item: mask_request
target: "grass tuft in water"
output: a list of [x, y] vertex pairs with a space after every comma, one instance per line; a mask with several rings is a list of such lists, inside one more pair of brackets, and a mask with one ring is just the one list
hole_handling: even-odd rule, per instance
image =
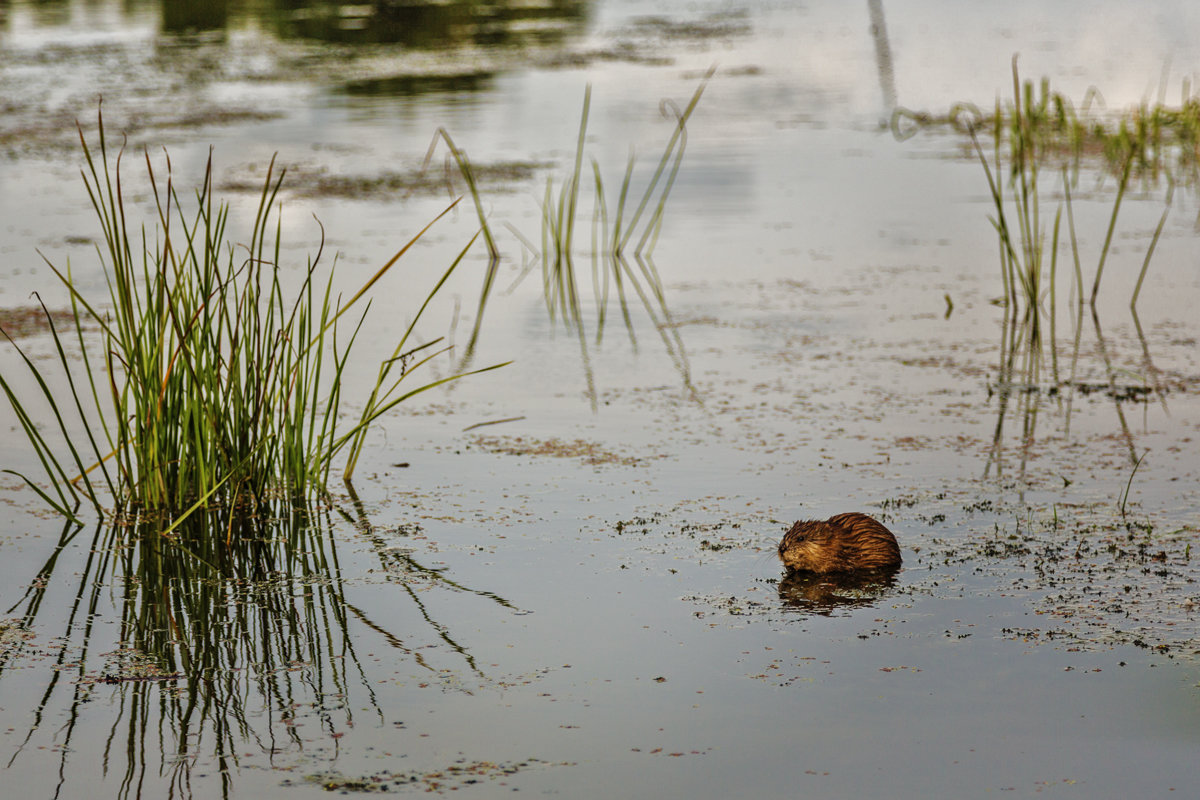
[[[997, 380], [993, 388], [998, 398], [998, 416], [985, 478], [994, 464], [999, 472], [1004, 420], [1011, 411], [1022, 419], [1021, 442], [1033, 443], [1042, 394], [1060, 398], [1063, 387], [1074, 390], [1087, 299], [1119, 419], [1127, 441], [1131, 442], [1095, 308], [1124, 197], [1136, 175], [1152, 179], [1165, 172], [1168, 180], [1166, 207], [1150, 242], [1129, 302], [1137, 325], [1136, 304], [1152, 256], [1167, 219], [1176, 179], [1165, 165], [1162, 126], [1151, 136], [1152, 126], [1134, 125], [1147, 114], [1134, 109], [1112, 130], [1100, 124], [1085, 126], [1067, 98], [1051, 90], [1049, 80], [1021, 82], [1015, 56], [1012, 65], [1013, 100], [1006, 104], [998, 100], [988, 116], [969, 104], [958, 103], [945, 121], [967, 134], [974, 154], [984, 171], [992, 201], [990, 220], [997, 234], [1003, 311]], [[1081, 156], [1102, 149], [1117, 183], [1089, 294], [1085, 287], [1072, 196], [1079, 177]], [[1074, 349], [1067, 379], [1061, 375], [1057, 348], [1058, 256], [1065, 237], [1074, 264]], [[893, 130], [900, 139], [937, 120], [900, 109], [892, 118]], [[1043, 180], [1043, 168], [1057, 166], [1061, 194], [1051, 215], [1046, 213], [1047, 187]], [[1172, 118], [1179, 135], [1187, 139], [1187, 124], [1183, 114]], [[1042, 385], [1047, 350], [1049, 354], [1050, 386]], [[990, 160], [981, 141], [981, 134], [991, 136]], [[1066, 429], [1069, 433], [1072, 394], [1067, 396]], [[1084, 100], [1085, 111], [1099, 95], [1093, 91]], [[1023, 478], [1028, 447], [1023, 446], [1020, 470]], [[1135, 463], [1139, 457], [1130, 443], [1130, 460]], [[1178, 143], [1171, 146], [1186, 155], [1186, 146]], [[1062, 233], [1065, 210], [1066, 236]]]
[[1058, 159], [1070, 165], [1075, 178], [1084, 161], [1098, 161], [1114, 176], [1120, 175], [1130, 163], [1132, 180], [1153, 184], [1165, 179], [1168, 183], [1194, 188], [1200, 185], [1200, 94], [1195, 94], [1190, 80], [1184, 78], [1179, 106], [1167, 104], [1165, 76], [1153, 104], [1148, 100], [1119, 111], [1107, 111], [1102, 93], [1095, 87], [1089, 87], [1078, 106], [1062, 93], [1052, 90], [1049, 79], [1044, 76], [1036, 87], [1031, 80], [1015, 87], [1014, 104], [1005, 109], [998, 105], [992, 114], [985, 114], [972, 103], [956, 103], [945, 116], [898, 107], [890, 119], [891, 132], [899, 139], [907, 139], [926, 128], [949, 125], [964, 133], [971, 127], [1014, 126], [1016, 113], [1022, 115], [1023, 135], [1042, 156]]
[[[530, 237], [509, 226], [531, 259], [518, 282], [540, 265], [545, 305], [551, 321], [560, 322], [577, 340], [593, 409], [598, 404], [588, 342], [594, 337], [588, 330], [577, 237], [577, 225], [586, 212], [586, 200], [591, 199], [591, 242], [588, 250], [595, 307], [594, 344], [600, 345], [609, 315], [609, 301], [614, 293], [627, 334], [636, 348], [637, 339], [630, 307], [635, 294], [660, 336], [688, 391], [694, 393], [683, 341], [670, 315], [664, 288], [653, 261], [653, 253], [663, 226], [666, 207], [686, 150], [688, 122], [716, 68], [705, 74], [686, 106], [681, 109], [669, 100], [662, 103], [662, 111], [676, 123], [654, 170], [639, 195], [634, 192], [636, 156], [631, 152], [612, 203], [608, 196], [601, 166], [595, 158], [587, 158], [586, 143], [591, 106], [591, 86], [585, 90], [571, 170], [556, 187], [554, 176], [548, 176], [541, 200], [541, 236]], [[446, 131], [440, 129], [425, 160], [427, 164], [439, 142], [445, 142], [450, 152], [449, 162], [462, 176], [472, 196], [492, 261], [480, 300], [480, 309], [467, 353], [472, 353], [500, 256], [467, 157]]]
[[[892, 131], [898, 139], [905, 140], [924, 128], [946, 123], [971, 137], [973, 149], [986, 171], [997, 215], [993, 220], [1000, 238], [1004, 295], [1008, 302], [1034, 301], [1041, 285], [1045, 228], [1037, 212], [1040, 201], [1039, 168], [1053, 161], [1061, 162], [1063, 191], [1069, 211], [1069, 191], [1077, 184], [1083, 159], [1099, 159], [1105, 171], [1117, 179], [1116, 192], [1089, 299], [1096, 303], [1122, 202], [1132, 182], [1150, 186], [1164, 180], [1167, 186], [1165, 205], [1169, 209], [1175, 186], [1194, 188], [1200, 185], [1200, 96], [1193, 95], [1190, 82], [1185, 79], [1179, 107], [1165, 105], [1165, 81], [1153, 106], [1147, 100], [1118, 114], [1100, 114], [1105, 101], [1094, 86], [1086, 93], [1079, 111], [1067, 97], [1051, 89], [1048, 77], [1038, 83], [1019, 80], [1016, 55], [1013, 59], [1013, 101], [1003, 105], [998, 100], [992, 113], [986, 115], [971, 103], [957, 103], [944, 118], [899, 107], [891, 118]], [[1130, 304], [1134, 305], [1166, 216], [1166, 211], [1146, 255]], [[989, 166], [977, 134], [990, 130], [993, 137], [994, 165]], [[1013, 192], [1011, 217], [1005, 213], [1004, 186]], [[1002, 183], [1002, 151], [1008, 158], [1008, 180]]]
[[[17, 347], [38, 388], [33, 398], [20, 398], [5, 375], [0, 382], [50, 482], [47, 489], [20, 475], [51, 506], [72, 518], [83, 500], [105, 514], [105, 496], [117, 515], [164, 511], [178, 521], [205, 504], [237, 505], [283, 494], [301, 499], [325, 491], [335, 457], [345, 449], [350, 454], [344, 476], [349, 481], [368, 427], [390, 409], [419, 393], [472, 372], [422, 382], [409, 376], [447, 350], [438, 340], [413, 345], [415, 327], [432, 299], [462, 260], [461, 253], [428, 294], [379, 372], [357, 419], [342, 424], [343, 376], [368, 308], [365, 297], [433, 223], [421, 230], [345, 303], [334, 289], [334, 267], [322, 268], [323, 247], [298, 271], [282, 265], [282, 225], [276, 199], [285, 175], [271, 163], [263, 183], [248, 243], [235, 246], [228, 231], [230, 209], [214, 196], [211, 152], [202, 184], [187, 204], [176, 188], [168, 155], [162, 180], [147, 152], [144, 167], [153, 191], [154, 219], [140, 226], [133, 222], [122, 186], [123, 147], [111, 164], [101, 117], [97, 151], [79, 133], [86, 164], [82, 178], [103, 231], [104, 246], [98, 248], [108, 295], [92, 296], [75, 281], [69, 262], [64, 270], [45, 260], [69, 292], [73, 316], [69, 331], [60, 331], [47, 311], [61, 375], [50, 375]], [[43, 428], [35, 412], [44, 406], [53, 422]]]

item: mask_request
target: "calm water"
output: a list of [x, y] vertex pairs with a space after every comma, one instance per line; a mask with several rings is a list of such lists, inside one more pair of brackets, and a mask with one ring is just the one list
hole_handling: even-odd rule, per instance
[[[376, 431], [350, 496], [305, 518], [265, 520], [255, 582], [162, 572], [154, 543], [115, 548], [105, 526], [65, 530], [12, 475], [3, 476], [10, 515], [0, 539], [0, 735], [6, 791], [22, 797], [286, 797], [341, 791], [511, 793], [581, 797], [869, 797], [1182, 796], [1200, 780], [1195, 541], [1199, 524], [1196, 192], [1178, 189], [1134, 316], [1127, 300], [1164, 205], [1165, 185], [1139, 183], [1125, 200], [1096, 315], [1083, 318], [1073, 392], [1002, 395], [1003, 312], [986, 180], [962, 137], [937, 127], [900, 143], [882, 125], [892, 102], [942, 115], [958, 100], [986, 107], [1011, 92], [1011, 62], [1078, 101], [1094, 85], [1110, 111], [1162, 96], [1173, 105], [1198, 82], [1197, 11], [1185, 3], [816, 3], [776, 6], [629, 2], [400, 5], [248, 4], [11, 2], [0, 6], [0, 306], [67, 303], [36, 251], [71, 268], [84, 289], [103, 291], [74, 120], [93, 138], [98, 96], [111, 142], [125, 134], [130, 203], [149, 201], [140, 170], [142, 147], [183, 186], [200, 179], [209, 148], [233, 214], [250, 209], [271, 155], [290, 172], [283, 199], [286, 255], [301, 266], [324, 232], [347, 289], [354, 288], [450, 201], [444, 188], [410, 189], [439, 126], [489, 172], [482, 194], [504, 256], [477, 363], [515, 359], [512, 365], [407, 404]], [[598, 411], [592, 412], [577, 342], [550, 323], [518, 235], [540, 244], [539, 199], [570, 170], [585, 85], [593, 86], [587, 149], [611, 188], [636, 150], [635, 185], [647, 181], [672, 127], [659, 102], [686, 103], [711, 65], [718, 66], [689, 125], [686, 155], [654, 254], [695, 393], [638, 306], [636, 350], [617, 324], [590, 353]], [[859, 509], [883, 517], [899, 536], [906, 561], [893, 586], [830, 604], [782, 584], [773, 544], [791, 520]], [[385, 355], [433, 279], [476, 230], [474, 213], [461, 209], [434, 228], [383, 287], [362, 339]], [[1074, 206], [1088, 286], [1112, 203], [1112, 178], [1085, 167]], [[423, 332], [463, 342], [472, 322], [485, 252], [478, 248]], [[1064, 375], [1075, 351], [1071, 280], [1060, 276], [1056, 341]], [[5, 466], [34, 471], [36, 460], [8, 411], [0, 451]], [[0, 368], [28, 392], [15, 350], [4, 346]], [[34, 356], [52, 353], [47, 336], [20, 340]], [[375, 369], [366, 362], [347, 379], [359, 386]]]

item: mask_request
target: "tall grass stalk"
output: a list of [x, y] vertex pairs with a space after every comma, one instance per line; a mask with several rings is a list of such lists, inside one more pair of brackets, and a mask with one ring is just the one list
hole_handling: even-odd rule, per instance
[[479, 222], [480, 230], [488, 250], [488, 264], [482, 285], [473, 329], [460, 362], [460, 369], [465, 369], [471, 362], [481, 334], [484, 314], [493, 289], [498, 272], [501, 255], [487, 219], [480, 192], [466, 152], [459, 148], [445, 128], [439, 128], [430, 144], [423, 163], [423, 169], [428, 168], [436, 151], [439, 142], [444, 142], [448, 149], [456, 171], [462, 176], [474, 205]]
[[1172, 184], [1168, 189], [1165, 201], [1165, 207], [1153, 234], [1130, 300], [1130, 305], [1136, 315], [1136, 304], [1153, 254], [1169, 214], [1174, 194], [1174, 187]]
[[1110, 250], [1112, 238], [1115, 229], [1119, 211], [1128, 183], [1135, 155], [1134, 151], [1130, 151], [1126, 159], [1118, 184], [1117, 192], [1099, 259], [1097, 267], [1090, 299], [1090, 303], [1094, 307], [1098, 294], [1105, 265]]
[[[228, 231], [229, 208], [214, 197], [212, 154], [192, 202], [185, 204], [176, 187], [168, 155], [164, 181], [146, 153], [146, 175], [153, 189], [154, 219], [141, 227], [132, 223], [122, 184], [123, 147], [111, 164], [101, 117], [98, 150], [93, 150], [80, 128], [84, 184], [102, 228], [104, 245], [97, 248], [108, 290], [107, 298], [84, 295], [68, 263], [64, 271], [45, 260], [69, 292], [74, 319], [71, 338], [81, 354], [69, 355], [64, 336], [52, 325], [52, 336], [66, 389], [54, 388], [44, 370], [17, 348], [36, 382], [38, 399], [20, 398], [4, 375], [0, 382], [50, 481], [48, 490], [21, 475], [53, 508], [72, 516], [83, 500], [105, 514], [105, 495], [116, 513], [165, 512], [177, 517], [213, 501], [228, 504], [284, 493], [299, 497], [326, 490], [334, 457], [349, 446], [348, 480], [368, 426], [401, 401], [472, 372], [461, 372], [428, 382], [404, 380], [443, 351], [434, 343], [408, 346], [423, 311], [463, 258], [460, 254], [434, 286], [384, 365], [357, 421], [341, 424], [342, 378], [368, 308], [363, 298], [427, 229], [427, 225], [344, 304], [334, 288], [334, 267], [322, 274], [323, 245], [301, 270], [290, 272], [281, 263], [282, 227], [277, 199], [285, 174], [272, 161], [265, 176], [248, 243], [235, 247]], [[43, 404], [50, 412], [55, 443], [36, 421], [33, 410]]]

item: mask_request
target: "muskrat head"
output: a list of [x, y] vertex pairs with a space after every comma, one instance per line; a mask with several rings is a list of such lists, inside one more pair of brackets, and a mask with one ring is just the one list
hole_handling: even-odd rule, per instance
[[797, 571], [822, 573], [830, 571], [829, 565], [840, 560], [841, 545], [837, 540], [831, 527], [819, 521], [799, 521], [794, 524], [781, 540], [778, 546], [779, 558], [789, 573]]
[[878, 521], [859, 513], [846, 513], [821, 521], [810, 520], [796, 522], [783, 537], [778, 546], [778, 555], [788, 572], [802, 571], [817, 573], [846, 572], [858, 570], [878, 570], [898, 567], [902, 560], [894, 535]]

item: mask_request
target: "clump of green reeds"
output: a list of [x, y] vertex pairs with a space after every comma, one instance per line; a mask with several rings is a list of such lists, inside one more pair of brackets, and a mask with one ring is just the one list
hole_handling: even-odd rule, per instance
[[[1049, 330], [1050, 351], [1057, 385], [1055, 322], [1057, 257], [1063, 207], [1060, 203], [1049, 226], [1042, 213], [1041, 169], [1053, 145], [1048, 133], [1065, 123], [1067, 103], [1043, 82], [1040, 98], [1029, 81], [1022, 88], [1015, 57], [1013, 61], [1013, 102], [1006, 111], [998, 98], [993, 115], [986, 121], [965, 109], [957, 119], [966, 129], [989, 184], [994, 213], [989, 218], [997, 233], [1005, 318], [1002, 329], [998, 377], [999, 412], [992, 456], [998, 455], [1002, 426], [1014, 388], [1019, 389], [1014, 397], [1024, 424], [1023, 439], [1031, 441], [1037, 417], [1038, 402], [1034, 395], [1041, 373], [1045, 335], [1041, 302], [1048, 281], [1050, 297]], [[993, 143], [992, 164], [987, 160], [976, 129], [990, 122]], [[1069, 199], [1069, 179], [1065, 164], [1062, 171], [1065, 193]], [[1048, 263], [1045, 245], [1048, 226], [1052, 232]], [[1075, 241], [1073, 221], [1070, 217], [1071, 239]], [[1117, 204], [1125, 188], [1122, 181]]]
[[[1060, 160], [1062, 197], [1050, 225], [1042, 216], [1041, 170], [1059, 154], [1057, 132], [1079, 128], [1067, 99], [1052, 91], [1045, 79], [1038, 94], [1031, 80], [1021, 84], [1015, 56], [1013, 62], [1014, 102], [1005, 110], [997, 100], [995, 112], [989, 119], [963, 112], [958, 121], [970, 134], [972, 145], [986, 175], [995, 213], [990, 219], [997, 230], [1005, 304], [1013, 308], [1023, 308], [1029, 320], [1031, 342], [1040, 349], [1041, 336], [1039, 304], [1048, 287], [1050, 303], [1049, 321], [1053, 332], [1058, 246], [1063, 212], [1065, 208], [1074, 263], [1078, 303], [1082, 304], [1085, 295], [1070, 190], [1075, 180], [1069, 163]], [[1089, 297], [1094, 307], [1099, 291], [1121, 206], [1136, 162], [1143, 157], [1145, 151], [1129, 146], [1123, 148], [1114, 198]], [[1165, 211], [1150, 245], [1130, 303], [1134, 306], [1166, 217]], [[993, 142], [993, 157], [990, 165], [977, 135], [982, 123], [990, 123]], [[1051, 237], [1050, 249], [1045, 249], [1048, 230]], [[1006, 191], [1012, 191], [1011, 203], [1006, 197]], [[1168, 211], [1172, 191], [1167, 194]], [[1007, 177], [1004, 167], [1007, 154]]]
[[1131, 158], [1135, 176], [1157, 180], [1164, 175], [1171, 183], [1192, 187], [1200, 183], [1200, 96], [1193, 95], [1190, 82], [1183, 80], [1181, 104], [1174, 108], [1165, 104], [1162, 90], [1155, 104], [1145, 101], [1121, 114], [1115, 126], [1096, 123], [1091, 126], [1092, 136], [1110, 163], [1116, 166]]
[[944, 116], [898, 107], [890, 119], [892, 133], [902, 141], [924, 128], [949, 125], [961, 131], [992, 127], [999, 133], [1015, 132], [1044, 158], [1054, 157], [1070, 165], [1074, 177], [1084, 161], [1098, 159], [1116, 176], [1129, 169], [1133, 179], [1154, 182], [1164, 178], [1171, 184], [1195, 188], [1200, 182], [1200, 95], [1194, 95], [1191, 83], [1184, 79], [1180, 104], [1176, 108], [1166, 103], [1165, 81], [1154, 103], [1147, 100], [1116, 113], [1106, 111], [1103, 95], [1094, 87], [1089, 88], [1078, 106], [1062, 93], [1052, 90], [1049, 79], [1043, 77], [1037, 86], [1031, 81], [1014, 86], [1014, 104], [1003, 109], [998, 103], [993, 113], [985, 113], [972, 103], [957, 103]]
[[[1034, 309], [1048, 277], [1051, 300], [1050, 325], [1054, 324], [1053, 307], [1057, 246], [1063, 208], [1067, 211], [1080, 303], [1084, 295], [1070, 196], [1084, 157], [1099, 154], [1118, 183], [1089, 298], [1093, 305], [1098, 295], [1123, 198], [1133, 180], [1155, 181], [1164, 176], [1167, 182], [1166, 206], [1168, 212], [1175, 186], [1196, 186], [1200, 177], [1200, 97], [1192, 95], [1190, 83], [1184, 80], [1182, 101], [1178, 109], [1166, 106], [1162, 89], [1155, 105], [1145, 102], [1114, 117], [1093, 117], [1091, 108], [1104, 102], [1096, 88], [1088, 89], [1079, 111], [1067, 97], [1051, 89], [1049, 79], [1022, 82], [1013, 56], [1013, 101], [1005, 106], [998, 99], [993, 113], [985, 114], [969, 103], [957, 103], [944, 118], [897, 108], [892, 118], [892, 130], [899, 139], [907, 138], [922, 127], [945, 122], [970, 135], [972, 145], [986, 173], [996, 213], [993, 218], [999, 237], [1005, 302]], [[1045, 242], [1048, 227], [1040, 213], [1039, 170], [1055, 161], [1060, 168], [1063, 199], [1054, 216], [1048, 265]], [[1149, 247], [1130, 303], [1135, 306], [1148, 266], [1167, 216], [1165, 210]], [[993, 165], [989, 166], [977, 134], [990, 128], [993, 140]], [[1012, 192], [1012, 214], [1006, 212], [1005, 186]], [[1005, 150], [1008, 157], [1007, 181], [1002, 179]], [[1040, 330], [1032, 333], [1040, 343]]]
[[[1004, 309], [997, 386], [1000, 407], [990, 465], [1000, 449], [1003, 420], [1013, 400], [1024, 424], [1020, 439], [1031, 444], [1037, 421], [1045, 349], [1049, 341], [1052, 394], [1064, 385], [1073, 386], [1080, 347], [1085, 298], [1089, 300], [1099, 336], [1096, 302], [1120, 211], [1136, 166], [1146, 155], [1146, 137], [1129, 138], [1123, 121], [1109, 140], [1124, 143], [1111, 151], [1121, 155], [1112, 207], [1098, 257], [1090, 295], [1085, 290], [1071, 191], [1078, 177], [1080, 151], [1090, 139], [1099, 140], [1100, 132], [1086, 133], [1065, 97], [1052, 91], [1044, 78], [1038, 92], [1032, 81], [1022, 83], [1013, 57], [1013, 102], [1005, 107], [997, 100], [995, 112], [987, 117], [961, 105], [953, 121], [970, 135], [972, 147], [988, 180], [1000, 259]], [[1064, 210], [1075, 279], [1075, 347], [1068, 379], [1059, 377], [1056, 342], [1058, 253]], [[1172, 183], [1166, 197], [1166, 207], [1150, 242], [1130, 302], [1136, 322], [1136, 301], [1170, 208]], [[1056, 168], [1062, 191], [1052, 218], [1044, 216], [1043, 168]], [[991, 163], [979, 141], [979, 131], [990, 127], [992, 142]]]
[[[464, 257], [465, 249], [438, 280], [384, 362], [358, 418], [345, 425], [339, 415], [343, 393], [341, 379], [369, 304], [362, 300], [429, 226], [415, 236], [347, 301], [335, 293], [332, 267], [322, 277], [321, 250], [300, 270], [288, 270], [281, 264], [281, 222], [276, 201], [285, 173], [268, 168], [247, 244], [234, 246], [228, 231], [230, 209], [214, 197], [211, 153], [202, 185], [187, 204], [176, 189], [167, 157], [165, 181], [161, 181], [147, 152], [146, 173], [153, 188], [155, 216], [149, 226], [135, 226], [122, 189], [121, 151], [111, 165], [101, 117], [97, 153], [79, 130], [86, 166], [82, 177], [102, 227], [104, 244], [98, 248], [109, 296], [88, 297], [74, 281], [69, 263], [64, 271], [46, 261], [70, 293], [74, 324], [62, 333], [49, 316], [64, 387], [22, 352], [41, 395], [35, 401], [19, 398], [3, 374], [0, 382], [50, 481], [47, 489], [21, 475], [51, 506], [70, 516], [84, 499], [104, 513], [105, 497], [117, 513], [166, 512], [178, 519], [205, 503], [238, 504], [241, 500], [278, 495], [304, 496], [325, 490], [334, 458], [344, 449], [350, 454], [344, 477], [349, 481], [367, 429], [383, 413], [416, 394], [469, 373], [421, 382], [404, 379], [445, 350], [438, 340], [414, 345], [414, 330], [427, 305]], [[47, 427], [61, 443], [51, 442], [33, 411], [43, 402], [54, 422]]]
[[[656, 167], [638, 198], [630, 196], [637, 156], [631, 152], [611, 212], [600, 165], [594, 157], [590, 159], [592, 183], [592, 227], [590, 259], [596, 310], [595, 343], [601, 343], [613, 289], [630, 342], [637, 342], [626, 291], [635, 292], [680, 372], [685, 385], [690, 387], [690, 377], [682, 341], [671, 319], [664, 288], [653, 261], [653, 252], [663, 221], [666, 206], [686, 149], [688, 122], [712, 73], [710, 69], [683, 110], [664, 102], [676, 123]], [[583, 362], [587, 368], [587, 331], [575, 259], [575, 228], [585, 184], [584, 160], [591, 96], [590, 85], [585, 92], [573, 166], [555, 196], [553, 176], [548, 177], [543, 201], [540, 257], [545, 301], [551, 320], [559, 319], [579, 340]], [[594, 382], [588, 369], [589, 393], [594, 406], [596, 399]]]

